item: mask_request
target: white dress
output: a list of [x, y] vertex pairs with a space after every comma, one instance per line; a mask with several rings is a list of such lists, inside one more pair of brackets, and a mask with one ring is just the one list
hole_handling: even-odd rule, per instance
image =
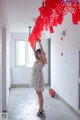
[[33, 66], [32, 73], [32, 85], [35, 90], [40, 91], [44, 91], [44, 82], [43, 72], [42, 68], [43, 70], [43, 66], [42, 62], [36, 62], [38, 63], [35, 62]]

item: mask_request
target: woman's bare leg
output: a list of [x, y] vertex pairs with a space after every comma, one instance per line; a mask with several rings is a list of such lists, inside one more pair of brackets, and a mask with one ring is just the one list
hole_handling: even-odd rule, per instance
[[43, 95], [41, 91], [36, 91], [37, 95], [38, 95], [39, 107], [40, 112], [44, 111], [43, 110], [43, 104], [44, 100], [43, 99]]

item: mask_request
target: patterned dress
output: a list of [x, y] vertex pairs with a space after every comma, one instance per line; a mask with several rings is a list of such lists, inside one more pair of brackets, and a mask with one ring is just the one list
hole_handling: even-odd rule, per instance
[[35, 62], [33, 66], [32, 73], [32, 85], [35, 90], [40, 91], [44, 91], [44, 81], [43, 72], [42, 68], [43, 70], [43, 66], [42, 62]]

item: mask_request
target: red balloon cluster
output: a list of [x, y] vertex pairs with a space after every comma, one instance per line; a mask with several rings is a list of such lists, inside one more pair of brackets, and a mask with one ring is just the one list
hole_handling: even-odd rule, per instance
[[64, 16], [69, 12], [72, 14], [72, 18], [73, 24], [78, 24], [78, 23], [80, 20], [80, 4], [79, 0], [44, 0], [44, 1], [43, 5], [39, 8], [40, 14], [40, 15], [37, 19], [35, 23], [35, 25], [30, 35], [28, 41], [31, 43], [32, 49], [34, 45], [34, 41], [39, 39], [41, 36], [42, 31], [45, 30], [47, 31], [48, 30], [51, 32], [49, 33], [54, 33], [54, 29], [52, 28], [55, 26], [59, 26], [57, 25], [62, 24]]

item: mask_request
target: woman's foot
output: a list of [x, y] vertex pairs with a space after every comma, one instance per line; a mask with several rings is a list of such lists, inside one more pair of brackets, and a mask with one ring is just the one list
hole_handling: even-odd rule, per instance
[[45, 113], [44, 112], [40, 112], [40, 110], [37, 114], [38, 117], [45, 117]]

